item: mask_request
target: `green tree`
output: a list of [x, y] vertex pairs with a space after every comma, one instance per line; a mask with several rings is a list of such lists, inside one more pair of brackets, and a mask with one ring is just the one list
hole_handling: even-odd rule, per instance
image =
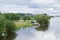
[[31, 20], [31, 16], [24, 16], [23, 18], [24, 22], [26, 20]]
[[35, 17], [35, 21], [36, 19], [38, 23], [39, 22], [41, 24], [47, 22], [48, 22], [48, 21], [50, 18], [51, 17], [46, 15], [40, 14], [42, 15], [36, 15]]
[[7, 34], [11, 34], [11, 33], [15, 32], [16, 28], [15, 24], [13, 23], [15, 22], [10, 21], [6, 21], [6, 30], [5, 30]]
[[19, 20], [20, 19], [20, 15], [12, 13], [6, 13], [4, 14], [8, 20]]
[[0, 14], [0, 36], [2, 36], [2, 34], [6, 25], [6, 20], [5, 16]]
[[0, 14], [0, 37], [1, 39], [3, 32], [5, 34], [9, 34], [15, 32], [16, 28], [14, 22], [11, 21], [6, 19], [6, 17], [4, 15]]
[[42, 14], [38, 15], [37, 16], [36, 14], [35, 19], [39, 24], [40, 22], [40, 27], [37, 29], [43, 29], [44, 30], [48, 28], [48, 27], [50, 16]]

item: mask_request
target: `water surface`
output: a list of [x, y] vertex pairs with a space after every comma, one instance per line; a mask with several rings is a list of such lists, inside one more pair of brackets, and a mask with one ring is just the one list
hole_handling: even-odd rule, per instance
[[37, 30], [33, 27], [22, 29], [24, 28], [22, 28], [16, 32], [17, 34], [16, 38], [13, 40], [60, 40], [60, 17], [54, 17], [56, 18], [51, 18], [50, 21], [48, 30], [44, 31], [39, 31]]

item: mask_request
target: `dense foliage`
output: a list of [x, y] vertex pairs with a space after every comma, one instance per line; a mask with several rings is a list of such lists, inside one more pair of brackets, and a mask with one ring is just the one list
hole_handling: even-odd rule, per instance
[[20, 15], [12, 13], [6, 13], [4, 14], [7, 19], [10, 20], [19, 20], [20, 19]]
[[7, 34], [10, 33], [14, 32], [16, 29], [14, 22], [10, 21], [6, 21], [6, 28], [5, 26]]
[[31, 20], [31, 16], [27, 16], [29, 15], [25, 16], [24, 15], [23, 20]]
[[45, 15], [41, 14], [40, 15], [36, 15], [35, 18], [35, 19], [39, 24], [40, 22], [40, 27], [37, 29], [44, 30], [48, 28], [50, 16], [43, 14]]
[[0, 14], [0, 38], [4, 32], [4, 35], [10, 33], [14, 32], [16, 28], [15, 27], [14, 22], [7, 20], [7, 19], [4, 15]]
[[6, 20], [5, 16], [0, 14], [0, 36], [1, 36], [3, 32], [6, 25]]
[[44, 15], [36, 15], [35, 17], [35, 21], [36, 19], [38, 23], [39, 21], [40, 24], [48, 22], [48, 21], [50, 18], [50, 16]]

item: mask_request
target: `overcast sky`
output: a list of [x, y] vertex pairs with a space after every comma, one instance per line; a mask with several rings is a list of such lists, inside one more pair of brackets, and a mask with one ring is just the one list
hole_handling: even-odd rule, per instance
[[60, 14], [60, 0], [0, 0], [0, 11], [3, 12], [13, 12], [26, 13], [32, 13], [37, 14], [38, 13], [42, 13], [55, 14]]

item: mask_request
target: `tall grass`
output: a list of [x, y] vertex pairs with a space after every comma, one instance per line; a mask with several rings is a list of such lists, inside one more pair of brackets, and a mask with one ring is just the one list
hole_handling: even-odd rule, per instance
[[23, 28], [30, 27], [32, 26], [31, 22], [27, 21], [21, 21], [23, 22], [19, 21], [14, 22], [15, 26], [16, 24], [16, 29], [17, 29]]

